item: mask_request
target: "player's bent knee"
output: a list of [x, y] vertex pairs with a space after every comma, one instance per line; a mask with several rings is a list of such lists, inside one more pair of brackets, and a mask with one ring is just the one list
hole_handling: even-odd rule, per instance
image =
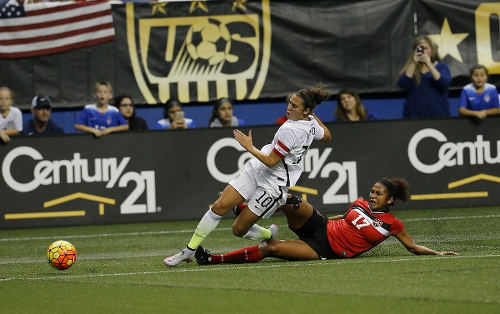
[[244, 229], [243, 228], [236, 224], [233, 224], [233, 233], [235, 236], [242, 237], [249, 231]]
[[211, 208], [212, 212], [213, 212], [218, 215], [223, 216], [232, 208], [228, 206], [223, 206], [225, 205], [221, 203], [223, 202], [217, 201]]

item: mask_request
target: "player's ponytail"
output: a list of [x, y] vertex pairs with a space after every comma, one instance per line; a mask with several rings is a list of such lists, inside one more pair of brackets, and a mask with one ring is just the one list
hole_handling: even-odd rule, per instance
[[297, 92], [297, 94], [304, 102], [304, 107], [305, 109], [309, 108], [312, 112], [316, 107], [316, 106], [325, 100], [329, 97], [329, 93], [327, 89], [321, 84], [317, 84], [315, 87], [311, 88], [302, 89]]
[[403, 178], [383, 178], [378, 182], [382, 184], [387, 188], [389, 196], [393, 196], [395, 200], [400, 199], [398, 200], [407, 201], [409, 198], [409, 190], [410, 186], [407, 180]]

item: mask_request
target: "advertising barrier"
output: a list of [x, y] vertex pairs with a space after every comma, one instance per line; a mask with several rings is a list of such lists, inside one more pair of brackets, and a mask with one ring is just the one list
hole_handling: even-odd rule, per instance
[[[239, 171], [251, 156], [232, 138], [232, 129], [197, 129], [192, 130], [113, 134], [98, 140], [88, 135], [74, 135], [38, 138], [15, 137], [9, 144], [0, 146], [0, 194], [2, 200], [0, 210], [0, 228], [47, 226], [197, 219], [202, 216], [216, 196]], [[487, 119], [478, 125], [467, 119], [367, 122], [328, 124], [334, 139], [328, 143], [314, 143], [303, 160], [304, 171], [298, 185], [290, 189], [310, 201], [322, 212], [342, 212], [358, 197], [367, 197], [373, 183], [383, 177], [406, 177], [411, 185], [412, 201], [398, 204], [398, 209], [441, 208], [451, 207], [500, 205], [500, 146], [499, 119]], [[278, 126], [253, 128], [254, 145], [261, 147], [273, 138]]]

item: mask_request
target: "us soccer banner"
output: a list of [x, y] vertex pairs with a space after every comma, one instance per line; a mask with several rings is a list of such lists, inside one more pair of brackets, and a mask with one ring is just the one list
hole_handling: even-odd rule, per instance
[[104, 42], [113, 40], [115, 35], [110, 2], [101, 0], [75, 3], [71, 2], [45, 2], [23, 5], [14, 0], [4, 2], [0, 8], [0, 58], [22, 58], [57, 53], [93, 45]]

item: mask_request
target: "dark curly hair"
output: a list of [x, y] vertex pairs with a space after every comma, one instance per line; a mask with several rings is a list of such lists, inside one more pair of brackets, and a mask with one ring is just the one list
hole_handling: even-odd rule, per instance
[[410, 197], [409, 190], [410, 186], [407, 180], [403, 178], [383, 178], [377, 182], [385, 186], [388, 192], [389, 197], [394, 197], [394, 201], [398, 199], [403, 201], [407, 201]]
[[299, 90], [296, 94], [299, 97], [304, 101], [304, 109], [310, 108], [311, 113], [316, 107], [316, 106], [329, 97], [329, 93], [327, 89], [321, 84], [317, 84], [314, 88], [308, 88]]

